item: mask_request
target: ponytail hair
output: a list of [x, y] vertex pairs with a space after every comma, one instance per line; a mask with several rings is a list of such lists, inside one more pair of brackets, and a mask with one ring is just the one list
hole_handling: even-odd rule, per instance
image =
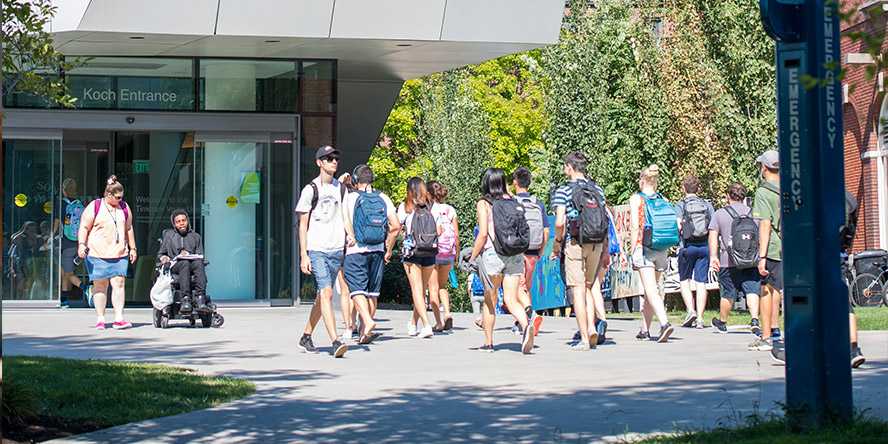
[[437, 181], [430, 181], [426, 184], [432, 199], [436, 203], [443, 204], [448, 196], [448, 189], [441, 182]]
[[649, 185], [656, 189], [658, 185], [659, 172], [660, 172], [659, 168], [656, 164], [652, 164], [641, 171], [639, 179], [639, 185], [643, 187], [645, 185]]

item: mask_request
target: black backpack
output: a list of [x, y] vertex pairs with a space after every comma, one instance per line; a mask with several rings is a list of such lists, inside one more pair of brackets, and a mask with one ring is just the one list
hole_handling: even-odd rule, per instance
[[599, 192], [594, 182], [590, 180], [572, 183], [572, 204], [579, 213], [578, 217], [571, 222], [571, 236], [581, 244], [597, 244], [605, 241], [609, 233], [609, 224], [603, 196]]
[[429, 206], [416, 205], [413, 212], [410, 234], [414, 240], [413, 257], [433, 257], [437, 255], [438, 251], [438, 243], [437, 224]]
[[525, 215], [523, 205], [516, 199], [501, 199], [490, 200], [492, 214], [494, 238], [493, 243], [495, 251], [502, 256], [512, 256], [525, 253], [529, 249], [530, 231]]
[[757, 222], [753, 219], [751, 209], [746, 215], [739, 215], [734, 208], [728, 206], [724, 208], [732, 219], [731, 234], [730, 242], [727, 246], [728, 253], [734, 266], [738, 269], [747, 269], [756, 267], [759, 260], [759, 227]]
[[698, 197], [692, 196], [684, 200], [681, 230], [682, 239], [686, 242], [693, 243], [705, 242], [708, 237], [709, 226], [711, 221], [711, 215], [709, 211], [709, 206], [706, 201]]

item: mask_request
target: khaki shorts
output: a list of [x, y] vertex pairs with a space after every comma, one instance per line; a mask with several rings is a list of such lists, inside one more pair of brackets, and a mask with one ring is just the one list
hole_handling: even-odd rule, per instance
[[587, 286], [591, 286], [594, 282], [597, 276], [600, 261], [605, 245], [604, 243], [596, 244], [589, 244], [581, 245], [572, 240], [564, 246], [564, 262], [566, 286], [570, 287]]

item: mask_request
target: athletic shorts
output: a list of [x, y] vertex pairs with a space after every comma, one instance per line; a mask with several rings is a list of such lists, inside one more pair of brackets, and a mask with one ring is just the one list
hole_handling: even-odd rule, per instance
[[605, 244], [603, 243], [582, 245], [571, 240], [564, 246], [564, 257], [565, 283], [567, 287], [584, 287], [591, 286], [594, 282], [597, 276], [602, 254]]
[[368, 297], [379, 297], [380, 293], [384, 268], [384, 252], [367, 252], [346, 255], [344, 260], [343, 273], [350, 292], [351, 297], [362, 295]]
[[308, 251], [309, 258], [311, 263], [312, 270], [312, 274], [315, 278], [317, 291], [327, 288], [333, 288], [333, 283], [337, 276], [342, 266], [343, 258], [343, 251], [330, 252], [312, 251]]
[[64, 248], [61, 253], [61, 265], [64, 272], [69, 273], [73, 273], [75, 268], [74, 260], [77, 258], [77, 246], [70, 248]]
[[640, 270], [644, 268], [653, 268], [659, 272], [663, 272], [667, 270], [668, 266], [668, 255], [667, 251], [652, 250], [652, 249], [645, 247], [636, 247], [633, 251], [631, 258], [632, 265], [634, 270]]
[[766, 259], [766, 269], [770, 275], [764, 277], [760, 277], [762, 285], [769, 285], [778, 291], [782, 291], [784, 287], [783, 270], [782, 261], [778, 261], [770, 259]]
[[422, 257], [418, 257], [413, 256], [403, 259], [404, 263], [416, 265], [422, 268], [431, 267], [436, 265], [436, 256]]
[[709, 250], [708, 245], [687, 245], [679, 250], [677, 260], [679, 277], [680, 281], [685, 281], [693, 279], [698, 283], [708, 283], [709, 265]]
[[501, 256], [493, 248], [489, 248], [482, 253], [481, 258], [483, 262], [484, 269], [488, 276], [495, 275], [517, 276], [524, 274], [524, 255], [520, 254], [512, 256]]
[[721, 297], [730, 300], [738, 300], [750, 294], [756, 295], [760, 295], [761, 287], [761, 277], [756, 268], [742, 269], [738, 269], [734, 267], [719, 269], [718, 276]]

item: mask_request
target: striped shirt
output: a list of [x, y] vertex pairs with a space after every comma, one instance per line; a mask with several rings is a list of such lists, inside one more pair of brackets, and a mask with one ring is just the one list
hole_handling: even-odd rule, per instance
[[[551, 205], [557, 211], [557, 207], [564, 207], [567, 221], [573, 221], [579, 217], [579, 210], [573, 206], [573, 191], [575, 184], [589, 180], [584, 178], [575, 180], [567, 183], [558, 188], [552, 197]], [[606, 205], [604, 191], [597, 183], [592, 182], [593, 186], [600, 195], [602, 199], [602, 203]], [[565, 239], [570, 240], [569, 230], [566, 230]]]

